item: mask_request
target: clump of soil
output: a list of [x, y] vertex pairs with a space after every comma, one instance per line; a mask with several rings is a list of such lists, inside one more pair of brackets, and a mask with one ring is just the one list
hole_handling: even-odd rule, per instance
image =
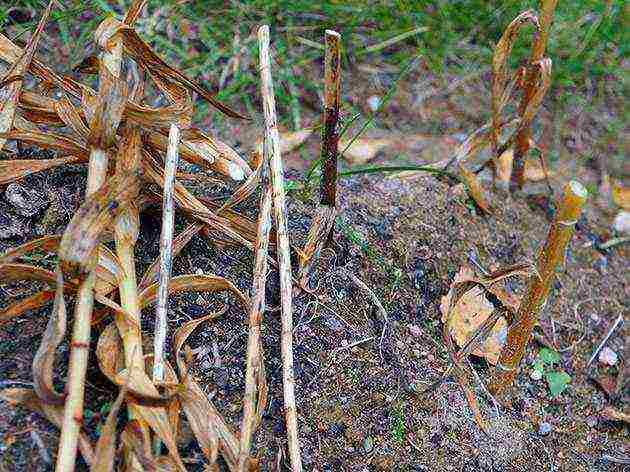
[[[465, 196], [446, 183], [429, 176], [408, 182], [378, 175], [344, 180], [339, 193], [341, 212], [332, 244], [325, 250], [309, 282], [313, 294], [295, 288], [294, 325], [295, 370], [301, 444], [306, 471], [474, 470], [621, 470], [604, 456], [628, 455], [628, 425], [604, 419], [600, 411], [613, 401], [589, 378], [616, 374], [617, 367], [605, 368], [597, 363], [585, 370], [587, 360], [612, 320], [628, 309], [627, 246], [618, 246], [603, 254], [594, 248], [593, 239], [606, 237], [599, 229], [611, 227], [609, 218], [588, 205], [540, 322], [542, 339], [551, 340], [561, 352], [561, 366], [571, 377], [570, 387], [553, 399], [544, 381], [530, 378], [532, 362], [541, 345], [532, 341], [514, 389], [514, 408], [497, 408], [477, 384], [476, 391], [491, 430], [487, 437], [477, 426], [458, 385], [450, 378], [432, 393], [422, 393], [447, 367], [447, 353], [441, 342], [440, 299], [447, 291], [454, 274], [472, 255], [488, 269], [533, 259], [545, 236], [552, 207], [548, 198], [535, 200], [495, 194], [494, 214], [483, 217]], [[169, 333], [183, 322], [228, 305], [227, 313], [211, 324], [202, 325], [190, 339], [196, 377], [231, 425], [239, 427], [243, 393], [247, 334], [246, 314], [227, 297], [200, 293], [171, 297]], [[262, 336], [270, 401], [254, 443], [254, 452], [262, 457], [262, 470], [273, 470], [285, 447], [281, 375], [278, 275], [272, 270], [268, 282], [268, 297]], [[82, 199], [83, 173], [71, 167], [28, 177], [20, 183], [27, 191], [37, 190], [49, 206], [24, 220], [21, 231], [0, 242], [0, 252], [41, 235], [61, 232]], [[59, 433], [36, 414], [0, 405], [1, 463], [6, 470], [50, 470]], [[50, 311], [49, 307], [23, 316], [0, 327], [0, 386], [17, 386], [31, 382], [30, 365]], [[216, 248], [197, 235], [174, 261], [173, 274], [204, 272], [224, 276], [246, 292], [251, 285], [252, 257], [247, 250], [238, 247]], [[95, 367], [89, 371], [85, 426], [95, 440], [97, 428], [116, 392]], [[159, 207], [144, 212], [138, 254], [139, 275], [156, 258], [159, 234]], [[315, 205], [314, 200], [294, 191], [289, 208], [291, 243], [296, 247], [303, 245]], [[201, 454], [183, 425], [182, 457], [188, 457], [190, 470], [202, 470]], [[33, 284], [0, 285], [2, 307], [34, 290]], [[142, 316], [146, 343], [151, 344], [153, 311], [149, 307]], [[628, 327], [613, 336], [607, 345], [621, 354]], [[57, 380], [63, 386], [68, 344], [62, 345]], [[486, 380], [493, 370], [479, 359], [472, 362], [480, 378]], [[0, 215], [14, 215], [10, 203], [1, 197]], [[254, 216], [257, 198], [253, 198], [241, 211]], [[53, 257], [43, 254], [34, 263], [52, 266]], [[92, 349], [104, 323], [93, 328]], [[195, 190], [212, 197], [216, 189], [201, 187]], [[523, 286], [513, 282], [507, 289], [519, 294]]]

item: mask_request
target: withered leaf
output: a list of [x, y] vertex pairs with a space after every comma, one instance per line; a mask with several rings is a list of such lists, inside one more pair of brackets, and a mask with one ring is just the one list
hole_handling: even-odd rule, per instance
[[460, 177], [465, 185], [471, 197], [479, 207], [486, 213], [491, 213], [490, 204], [489, 204], [484, 190], [476, 176], [472, 171], [468, 170], [464, 163], [460, 162], [458, 168]]
[[[169, 286], [169, 294], [181, 292], [198, 291], [207, 291], [211, 292], [227, 290], [234, 294], [239, 302], [243, 307], [247, 307], [250, 299], [240, 291], [233, 283], [222, 277], [207, 274], [203, 275], [197, 275], [189, 274], [172, 277]], [[139, 304], [142, 309], [157, 300], [158, 283], [154, 283], [143, 290], [139, 295]]]
[[127, 54], [153, 75], [167, 82], [174, 83], [197, 93], [213, 106], [228, 116], [238, 118], [246, 118], [215, 99], [213, 95], [200, 85], [190, 80], [179, 71], [170, 66], [159, 57], [139, 36], [134, 29], [111, 17], [103, 21], [96, 34], [97, 42], [103, 49], [107, 49], [110, 41], [117, 34], [121, 34], [123, 38], [124, 49]]
[[95, 456], [95, 462], [90, 472], [112, 472], [114, 469], [114, 463], [116, 444], [116, 428], [118, 415], [128, 389], [124, 385], [113, 404], [101, 429], [99, 438], [96, 445]]
[[492, 122], [493, 126], [492, 141], [495, 150], [497, 145], [500, 129], [499, 130], [500, 116], [502, 109], [505, 105], [505, 91], [508, 81], [507, 62], [511, 53], [514, 44], [520, 30], [525, 24], [530, 23], [534, 25], [539, 32], [540, 27], [538, 19], [533, 11], [529, 10], [518, 15], [507, 27], [495, 48], [492, 64], [493, 77], [492, 82]]
[[[173, 258], [177, 256], [194, 236], [197, 234], [202, 227], [202, 224], [198, 223], [193, 223], [188, 225], [185, 229], [174, 238], [172, 248]], [[152, 284], [158, 281], [159, 269], [159, 258], [158, 256], [145, 272], [138, 286], [141, 290]]]
[[[20, 58], [12, 66], [7, 75], [19, 77], [19, 80], [14, 80], [9, 83], [5, 83], [0, 90], [0, 133], [5, 133], [11, 130], [23, 82], [22, 77], [28, 70], [42, 32], [50, 14], [54, 1], [50, 0], [29, 42]], [[7, 138], [0, 137], [0, 151], [4, 146]]]
[[80, 161], [87, 161], [89, 154], [88, 149], [81, 143], [73, 139], [68, 137], [47, 132], [15, 129], [9, 132], [0, 134], [0, 138], [12, 139], [21, 141], [24, 143], [62, 152], [62, 153], [78, 157]]
[[32, 365], [33, 378], [35, 391], [40, 399], [46, 404], [63, 405], [66, 396], [57, 392], [53, 385], [53, 370], [56, 350], [66, 334], [66, 322], [67, 318], [65, 301], [63, 291], [64, 283], [63, 276], [59, 267], [57, 267], [55, 273], [57, 282], [56, 287], [53, 308], [40, 344], [35, 354]]
[[85, 201], [77, 211], [63, 234], [59, 249], [59, 256], [64, 265], [64, 270], [74, 273], [77, 267], [83, 269], [87, 268], [99, 241], [99, 237], [105, 228], [109, 226], [124, 204], [135, 198], [138, 192], [137, 177], [133, 172], [121, 176], [116, 175]]
[[0, 185], [4, 185], [23, 178], [28, 175], [64, 165], [74, 163], [79, 160], [75, 157], [70, 156], [61, 158], [51, 159], [17, 160], [19, 159], [9, 160], [4, 160], [0, 161]]
[[55, 291], [49, 290], [43, 290], [25, 298], [4, 308], [0, 313], [0, 326], [17, 317], [29, 311], [36, 310], [40, 308], [55, 298]]

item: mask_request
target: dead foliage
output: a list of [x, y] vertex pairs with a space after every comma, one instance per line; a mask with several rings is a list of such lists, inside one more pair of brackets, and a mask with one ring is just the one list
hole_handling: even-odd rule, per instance
[[[222, 313], [212, 313], [182, 325], [173, 336], [177, 370], [159, 356], [165, 372], [161, 378], [150, 379], [155, 356], [143, 354], [139, 312], [158, 300], [165, 275], [157, 259], [136, 282], [135, 247], [139, 229], [139, 215], [149, 202], [168, 192], [177, 210], [192, 221], [164, 250], [175, 258], [196, 233], [202, 232], [218, 245], [239, 244], [254, 250], [256, 239], [269, 241], [271, 230], [271, 186], [277, 211], [274, 218], [284, 231], [279, 243], [288, 256], [285, 223], [277, 220], [284, 215], [281, 163], [277, 152], [272, 176], [269, 157], [252, 159], [251, 164], [228, 145], [192, 125], [193, 93], [229, 117], [244, 119], [244, 115], [217, 101], [204, 87], [161, 59], [132, 27], [145, 5], [143, 0], [135, 0], [122, 21], [110, 16], [101, 22], [94, 34], [98, 54], [85, 58], [76, 70], [82, 74], [98, 74], [98, 90], [57, 72], [36, 57], [37, 44], [55, 2], [50, 1], [27, 45], [23, 49], [0, 34], [0, 59], [10, 64], [0, 83], [0, 150], [10, 141], [56, 151], [61, 157], [42, 160], [13, 158], [0, 162], [0, 186], [61, 165], [88, 163], [87, 197], [61, 235], [47, 235], [0, 254], [0, 277], [3, 282], [35, 280], [48, 287], [13, 303], [0, 312], [0, 324], [53, 302], [44, 334], [32, 365], [34, 389], [4, 389], [0, 395], [11, 404], [39, 412], [61, 430], [56, 471], [74, 470], [78, 453], [94, 471], [131, 470], [186, 470], [177, 446], [179, 417], [184, 414], [205, 457], [205, 470], [217, 470], [217, 460], [221, 456], [231, 470], [258, 471], [258, 461], [249, 454], [249, 441], [242, 441], [190, 374], [192, 357], [185, 341], [197, 326], [218, 317]], [[96, 352], [99, 368], [119, 391], [95, 447], [88, 439], [81, 425], [91, 324], [112, 319], [99, 336]], [[243, 181], [223, 202], [200, 200], [186, 188], [171, 168], [166, 178], [163, 164], [168, 150], [224, 180]], [[246, 313], [250, 310], [250, 299], [228, 280], [218, 276], [186, 274], [165, 281], [165, 296], [181, 291], [229, 292]], [[258, 337], [254, 335], [249, 370], [257, 395], [244, 417], [250, 435], [258, 427], [268, 394]], [[53, 380], [58, 346], [68, 335], [66, 305], [71, 297], [77, 297], [73, 328], [68, 383], [64, 391], [56, 390]], [[266, 215], [258, 226], [234, 208], [253, 193], [265, 181]], [[19, 262], [32, 251], [56, 252], [59, 262], [54, 271]], [[145, 91], [148, 80], [163, 97], [164, 106], [149, 107]], [[264, 285], [252, 309], [255, 320], [264, 308]], [[298, 144], [311, 135], [311, 129], [287, 139]], [[118, 413], [123, 406], [129, 411], [126, 424], [118, 425]], [[259, 262], [267, 265], [267, 247], [256, 252]], [[169, 128], [177, 130], [180, 138], [169, 144]], [[102, 242], [114, 239], [115, 251], [108, 249]], [[34, 86], [25, 88], [25, 75], [32, 77]], [[283, 306], [290, 318], [291, 300]], [[165, 445], [164, 453], [155, 448], [156, 442]], [[290, 291], [290, 272], [283, 288]], [[284, 271], [291, 264], [283, 258]]]

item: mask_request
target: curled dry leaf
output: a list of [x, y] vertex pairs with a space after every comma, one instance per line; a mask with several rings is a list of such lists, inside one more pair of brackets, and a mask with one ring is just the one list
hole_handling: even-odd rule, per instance
[[151, 441], [149, 431], [145, 423], [137, 419], [133, 419], [127, 423], [121, 435], [121, 440], [124, 452], [125, 464], [128, 470], [134, 470], [135, 461], [142, 468], [141, 470], [148, 472], [156, 472], [157, 468], [151, 447]]
[[68, 137], [47, 132], [37, 131], [28, 131], [15, 129], [9, 132], [0, 134], [0, 138], [12, 139], [20, 141], [24, 143], [61, 152], [67, 155], [76, 156], [79, 161], [83, 162], [87, 161], [89, 154], [89, 150], [80, 142]]
[[507, 63], [518, 34], [520, 30], [525, 24], [530, 23], [534, 25], [539, 32], [540, 26], [537, 17], [533, 11], [529, 10], [520, 14], [509, 24], [496, 46], [493, 57], [492, 66], [493, 77], [492, 80], [492, 140], [493, 146], [496, 150], [500, 131], [499, 129], [500, 115], [502, 110], [506, 103], [503, 99], [508, 82]]
[[[491, 299], [497, 299], [512, 317], [518, 308], [518, 300], [500, 287], [499, 282], [509, 277], [531, 275], [531, 266], [527, 264], [517, 264], [494, 272], [484, 277], [477, 277], [469, 267], [463, 266], [456, 275], [446, 296], [442, 297], [440, 308], [442, 315], [442, 320], [451, 335], [460, 347], [464, 347], [497, 309]], [[496, 365], [507, 334], [507, 321], [504, 316], [499, 316], [489, 332], [487, 338], [471, 352], [476, 356], [485, 357], [491, 364]]]
[[338, 150], [341, 154], [351, 165], [364, 164], [372, 160], [381, 150], [390, 145], [394, 144], [394, 140], [386, 138], [377, 139], [375, 138], [359, 138], [350, 144], [350, 141], [339, 141], [338, 146]]
[[57, 285], [56, 286], [53, 309], [48, 321], [47, 326], [33, 361], [32, 368], [35, 390], [39, 398], [46, 404], [63, 405], [65, 397], [65, 395], [57, 393], [53, 385], [53, 371], [56, 349], [65, 336], [67, 320], [66, 308], [63, 291], [64, 282], [62, 273], [58, 266], [55, 271]]
[[[242, 306], [246, 307], [249, 302], [249, 298], [240, 291], [233, 283], [222, 277], [211, 275], [198, 275], [188, 274], [177, 276], [172, 278], [169, 285], [169, 294], [181, 292], [198, 291], [207, 291], [212, 292], [226, 290], [232, 292]], [[143, 290], [139, 295], [139, 302], [141, 309], [157, 300], [158, 283], [154, 283]]]
[[481, 209], [486, 213], [491, 213], [490, 204], [489, 204], [484, 190], [476, 176], [472, 171], [468, 170], [464, 164], [460, 162], [458, 166], [460, 178], [461, 178], [467, 189], [470, 196]]
[[[226, 423], [222, 416], [197, 383], [188, 373], [182, 350], [184, 344], [190, 335], [201, 323], [218, 317], [221, 313], [212, 313], [208, 315], [186, 323], [177, 330], [174, 336], [174, 349], [178, 367], [184, 388], [180, 396], [181, 405], [205, 456], [209, 460], [210, 466], [214, 465], [219, 449], [231, 472], [237, 471], [240, 444], [236, 435]], [[258, 465], [256, 459], [250, 458], [248, 470], [253, 472], [258, 470]], [[260, 394], [266, 396], [266, 389]]]
[[39, 250], [49, 252], [53, 252], [57, 250], [61, 236], [59, 235], [47, 235], [40, 238], [30, 241], [19, 246], [8, 250], [0, 256], [0, 263], [10, 263], [15, 261], [24, 255], [35, 250]]
[[55, 298], [55, 291], [49, 290], [43, 290], [25, 298], [13, 304], [12, 304], [0, 311], [0, 327], [4, 324], [13, 319], [29, 311], [36, 310], [40, 308]]
[[[172, 248], [173, 258], [177, 256], [194, 236], [199, 232], [203, 225], [199, 223], [191, 223], [180, 233], [174, 238]], [[138, 286], [141, 290], [152, 284], [158, 282], [159, 268], [159, 257], [157, 257], [151, 265], [146, 270]]]
[[[169, 450], [180, 471], [186, 471], [177, 450], [174, 432], [166, 410], [161, 404], [166, 403], [167, 400], [160, 397], [158, 391], [145, 374], [134, 370], [129, 374], [123, 371], [125, 363], [122, 340], [115, 324], [111, 322], [102, 332], [97, 343], [96, 354], [100, 369], [109, 380], [123, 387], [128, 380], [129, 409], [134, 418], [142, 420], [147, 423]], [[136, 388], [140, 385], [140, 391], [133, 391], [131, 384]], [[155, 402], [154, 398], [161, 398]], [[167, 373], [172, 369], [166, 369]], [[148, 390], [149, 396], [145, 396]]]
[[95, 463], [91, 469], [91, 472], [112, 472], [114, 469], [114, 463], [116, 447], [116, 427], [119, 412], [127, 392], [126, 384], [120, 391], [116, 399], [112, 405], [107, 417], [101, 429], [99, 438], [96, 445], [95, 456]]
[[[63, 419], [63, 407], [59, 406], [46, 404], [41, 401], [33, 390], [22, 388], [9, 388], [0, 391], [0, 398], [14, 406], [21, 406], [29, 410], [43, 415], [54, 425], [60, 429]], [[79, 450], [87, 464], [91, 465], [95, 463], [95, 459], [93, 447], [89, 439], [82, 430], [79, 434], [78, 443]]]
[[236, 118], [246, 118], [215, 99], [213, 95], [200, 85], [190, 80], [180, 72], [166, 63], [140, 38], [136, 31], [113, 17], [109, 17], [103, 21], [95, 34], [96, 40], [100, 47], [107, 50], [111, 39], [118, 34], [122, 35], [125, 52], [152, 75], [167, 83], [172, 83], [195, 92], [214, 107], [228, 116]]
[[136, 183], [137, 175], [130, 173], [125, 175], [112, 177], [105, 185], [85, 201], [77, 211], [67, 227], [62, 237], [59, 249], [59, 256], [64, 265], [64, 269], [72, 273], [78, 269], [87, 269], [92, 255], [99, 242], [100, 235], [111, 223], [125, 203], [130, 201], [138, 194], [138, 187]]
[[112, 74], [107, 67], [101, 67], [100, 71], [99, 90], [94, 107], [94, 111], [91, 115], [90, 120], [88, 142], [93, 146], [99, 149], [107, 149], [113, 144], [119, 124], [122, 118], [124, 109], [127, 99], [127, 92], [125, 83]]
[[[10, 131], [13, 126], [14, 118], [16, 111], [23, 82], [22, 77], [28, 70], [42, 32], [50, 14], [54, 2], [51, 0], [44, 12], [40, 20], [23, 53], [10, 69], [4, 78], [15, 76], [17, 80], [11, 80], [10, 83], [5, 82], [0, 89], [0, 133], [4, 133]], [[0, 151], [4, 146], [7, 138], [0, 137]]]

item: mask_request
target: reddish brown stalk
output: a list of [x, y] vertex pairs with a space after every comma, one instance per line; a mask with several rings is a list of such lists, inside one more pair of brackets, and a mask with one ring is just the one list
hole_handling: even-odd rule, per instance
[[525, 349], [529, 340], [540, 313], [546, 304], [552, 282], [555, 276], [557, 267], [563, 263], [567, 246], [574, 232], [576, 224], [588, 195], [587, 190], [578, 182], [572, 181], [565, 185], [562, 196], [558, 203], [557, 213], [551, 226], [544, 246], [539, 256], [537, 264], [537, 272], [529, 277], [528, 288], [527, 292], [519, 307], [515, 322], [509, 327], [506, 343], [501, 352], [495, 376], [489, 391], [495, 394], [501, 394], [512, 384], [515, 378], [519, 364], [525, 353]]
[[341, 72], [340, 67], [341, 63], [340, 56], [340, 34], [331, 30], [325, 30], [325, 78], [324, 109], [321, 156], [322, 164], [322, 178], [320, 190], [321, 194], [321, 204], [334, 207], [336, 204], [338, 145], [339, 136], [338, 125], [340, 102], [340, 86]]
[[260, 52], [261, 91], [262, 95], [266, 129], [266, 139], [271, 151], [271, 177], [273, 200], [274, 219], [276, 227], [277, 248], [280, 277], [281, 305], [281, 353], [283, 365], [284, 408], [288, 441], [288, 446], [292, 472], [302, 472], [302, 465], [298, 438], [297, 411], [295, 400], [295, 384], [293, 362], [293, 348], [292, 335], [293, 331], [292, 308], [292, 285], [290, 247], [287, 229], [283, 169], [280, 152], [280, 140], [277, 126], [275, 100], [269, 53], [269, 28], [266, 24], [258, 29], [258, 37]]
[[308, 275], [313, 265], [330, 236], [333, 229], [336, 216], [337, 171], [338, 163], [338, 144], [339, 138], [338, 125], [340, 102], [340, 82], [341, 76], [340, 61], [340, 34], [331, 30], [326, 30], [325, 37], [325, 80], [324, 109], [321, 153], [322, 169], [322, 177], [320, 189], [320, 205], [312, 222], [304, 249], [300, 257], [300, 283], [305, 287], [308, 283]]
[[[550, 28], [557, 3], [558, 0], [541, 0], [541, 13], [539, 18], [540, 26], [540, 31], [536, 38], [532, 47], [532, 51], [526, 73], [525, 86], [520, 106], [520, 113], [523, 114], [529, 103], [536, 93], [537, 88], [536, 85], [538, 74], [538, 69], [537, 65], [543, 58], [547, 43]], [[530, 125], [520, 129], [516, 137], [514, 153], [513, 170], [510, 186], [512, 191], [517, 189], [521, 189], [524, 183], [525, 157], [530, 147], [531, 131]]]

